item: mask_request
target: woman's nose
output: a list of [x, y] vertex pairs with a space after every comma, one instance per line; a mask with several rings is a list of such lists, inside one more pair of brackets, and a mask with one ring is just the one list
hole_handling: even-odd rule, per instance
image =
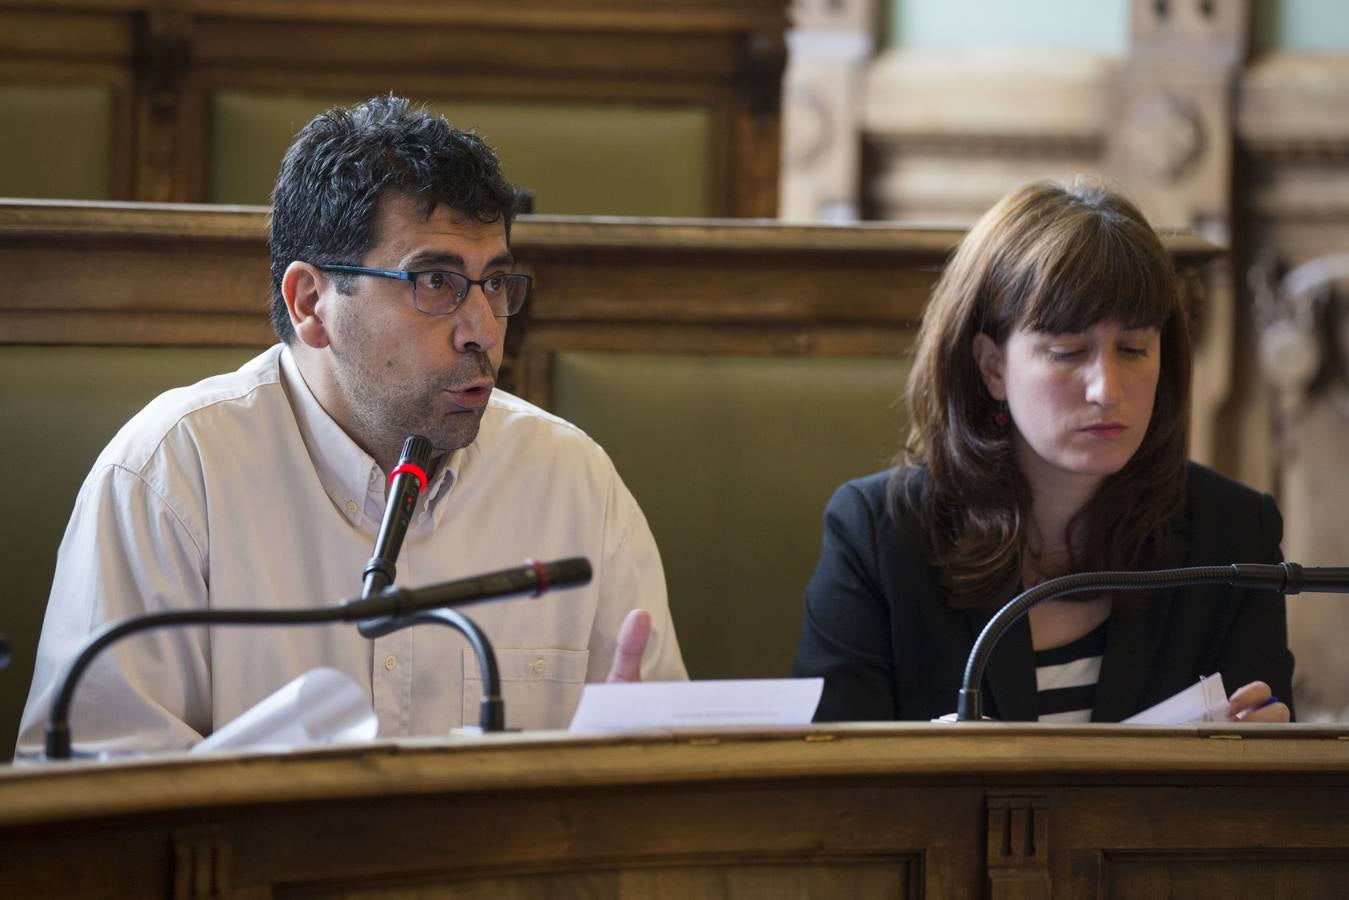
[[1097, 358], [1088, 375], [1087, 388], [1087, 400], [1095, 405], [1112, 406], [1119, 402], [1121, 394], [1119, 363], [1110, 353], [1100, 353]]

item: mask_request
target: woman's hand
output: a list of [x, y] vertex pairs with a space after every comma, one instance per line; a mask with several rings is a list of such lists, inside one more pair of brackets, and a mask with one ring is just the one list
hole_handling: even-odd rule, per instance
[[1256, 681], [1243, 686], [1230, 695], [1226, 713], [1229, 720], [1244, 722], [1262, 722], [1285, 723], [1290, 720], [1290, 711], [1288, 706], [1273, 695], [1269, 685], [1264, 682]]

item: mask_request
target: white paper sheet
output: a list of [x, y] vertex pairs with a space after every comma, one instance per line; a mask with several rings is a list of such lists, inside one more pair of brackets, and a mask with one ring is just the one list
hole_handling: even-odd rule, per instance
[[191, 752], [251, 749], [287, 750], [311, 744], [371, 740], [377, 735], [378, 723], [366, 692], [345, 674], [331, 668], [319, 667], [305, 673], [281, 688], [193, 747]]
[[822, 694], [823, 678], [793, 679], [717, 680], [615, 684], [586, 684], [570, 727], [573, 732], [617, 731], [631, 729], [722, 726], [803, 725], [810, 723]]
[[1227, 695], [1219, 672], [1209, 676], [1201, 677], [1198, 683], [1147, 709], [1125, 720], [1122, 724], [1149, 724], [1172, 725], [1225, 720], [1224, 711], [1227, 705]]

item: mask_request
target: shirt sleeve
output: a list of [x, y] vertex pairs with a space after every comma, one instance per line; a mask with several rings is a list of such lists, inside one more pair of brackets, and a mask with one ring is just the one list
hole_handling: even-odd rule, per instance
[[835, 492], [826, 508], [822, 549], [816, 569], [806, 588], [800, 638], [792, 674], [797, 677], [824, 677], [824, 690], [815, 715], [815, 721], [889, 720], [896, 718], [890, 611], [876, 571], [878, 522], [856, 487], [846, 484]]
[[631, 609], [644, 609], [651, 615], [652, 625], [641, 667], [643, 681], [675, 681], [688, 679], [672, 620], [661, 559], [649, 526], [635, 499], [614, 471], [609, 487], [604, 518], [603, 557], [595, 578], [599, 579], [599, 601], [590, 642], [587, 681], [603, 681], [611, 668], [619, 628], [624, 618]]
[[[51, 705], [65, 668], [95, 632], [107, 623], [147, 612], [208, 607], [203, 551], [180, 515], [141, 475], [118, 465], [103, 465], [92, 473], [82, 487], [59, 550], [55, 576], [37, 652], [33, 682], [22, 720], [17, 750], [20, 757], [40, 754]], [[126, 752], [184, 749], [212, 728], [208, 641], [205, 627], [173, 627], [135, 633], [106, 648], [84, 672], [74, 693], [69, 723], [75, 752]]]

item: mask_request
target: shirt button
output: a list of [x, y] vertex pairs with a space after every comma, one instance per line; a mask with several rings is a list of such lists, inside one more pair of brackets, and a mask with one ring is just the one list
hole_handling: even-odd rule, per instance
[[387, 655], [384, 661], [384, 665], [387, 670], [391, 671], [396, 668], [397, 662], [396, 657], [393, 655]]
[[543, 674], [546, 668], [546, 663], [543, 658], [539, 658], [533, 663], [532, 668], [535, 673], [539, 674]]
[[358, 511], [358, 507], [355, 501], [348, 499], [345, 504], [345, 508], [349, 515], [355, 515]]

